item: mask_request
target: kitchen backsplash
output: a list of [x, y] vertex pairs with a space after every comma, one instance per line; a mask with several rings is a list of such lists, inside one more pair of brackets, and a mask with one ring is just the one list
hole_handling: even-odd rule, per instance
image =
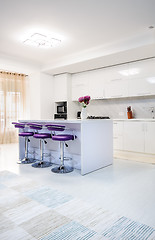
[[[103, 100], [92, 100], [87, 108], [88, 115], [101, 116], [109, 116], [110, 118], [117, 119], [123, 119], [127, 118], [127, 106], [131, 106], [131, 108], [133, 112], [133, 117], [136, 118], [153, 118], [153, 115], [155, 118], [155, 113], [153, 112], [152, 114], [152, 107], [154, 112], [155, 110], [155, 98], [148, 98], [142, 97], [143, 98], [138, 97], [140, 98], [128, 98]], [[79, 105], [79, 103], [77, 103], [77, 108], [80, 112], [81, 109]]]

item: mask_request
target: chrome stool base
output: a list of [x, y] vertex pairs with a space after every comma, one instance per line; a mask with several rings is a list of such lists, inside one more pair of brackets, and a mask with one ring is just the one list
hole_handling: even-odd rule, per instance
[[19, 164], [31, 164], [35, 162], [36, 162], [36, 160], [32, 158], [25, 158], [16, 162]]
[[36, 163], [32, 164], [32, 167], [37, 168], [44, 168], [52, 166], [52, 163], [47, 161], [42, 161], [44, 162], [34, 162]]
[[53, 168], [50, 170], [55, 173], [61, 173], [59, 174], [64, 173], [69, 173], [73, 171], [74, 170], [73, 167], [65, 166], [61, 166]]

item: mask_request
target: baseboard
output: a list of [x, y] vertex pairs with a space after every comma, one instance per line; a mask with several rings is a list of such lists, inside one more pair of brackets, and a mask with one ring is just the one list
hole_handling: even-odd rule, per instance
[[147, 163], [155, 164], [155, 155], [153, 154], [146, 154], [134, 152], [124, 151], [118, 150], [114, 150], [114, 158], [118, 158], [122, 159], [135, 161]]

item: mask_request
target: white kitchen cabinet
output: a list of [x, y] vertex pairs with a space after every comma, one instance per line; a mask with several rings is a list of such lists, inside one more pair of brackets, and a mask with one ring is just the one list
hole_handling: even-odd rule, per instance
[[106, 84], [105, 91], [105, 98], [117, 98], [128, 97], [128, 81], [120, 78], [121, 79], [116, 79], [112, 80]]
[[145, 122], [145, 153], [154, 154], [155, 154], [155, 122]]
[[89, 93], [91, 97], [91, 99], [103, 99], [105, 96], [105, 81], [106, 83], [105, 73], [104, 69], [102, 69], [98, 70], [90, 71], [89, 80]]
[[67, 91], [68, 86], [67, 82], [68, 76], [67, 74], [62, 74], [54, 76], [54, 101], [57, 102], [62, 102], [67, 101]]
[[135, 152], [144, 153], [145, 151], [145, 123], [140, 121], [131, 122], [127, 121], [125, 121], [124, 124], [123, 138], [124, 150], [127, 151], [131, 151]]
[[107, 68], [107, 69], [105, 73], [106, 76], [105, 77], [107, 81], [105, 88], [105, 98], [117, 98], [128, 97], [128, 81], [127, 76], [120, 74], [127, 69], [127, 64], [125, 64], [123, 65], [118, 66]]
[[130, 97], [139, 96], [145, 96], [154, 95], [155, 93], [155, 83], [153, 84], [150, 82], [149, 82], [147, 78], [142, 78], [138, 79], [130, 79], [129, 82], [129, 95]]
[[85, 73], [81, 73], [73, 74], [72, 77], [72, 101], [78, 101], [78, 98], [85, 95], [89, 95], [89, 83], [88, 72], [83, 72]]
[[113, 124], [113, 142], [114, 150], [123, 150], [123, 128], [124, 122], [122, 121], [114, 121]]
[[132, 121], [131, 119], [131, 122], [127, 120], [128, 121], [114, 121], [113, 128], [114, 146], [114, 150], [120, 150], [133, 152], [149, 154], [155, 154], [155, 123], [154, 121], [148, 122], [150, 121]]
[[129, 76], [129, 95], [130, 97], [139, 96], [144, 96], [155, 95], [155, 60], [153, 59], [149, 59], [151, 60], [146, 60], [129, 64], [129, 71], [134, 73], [135, 70], [135, 74]]

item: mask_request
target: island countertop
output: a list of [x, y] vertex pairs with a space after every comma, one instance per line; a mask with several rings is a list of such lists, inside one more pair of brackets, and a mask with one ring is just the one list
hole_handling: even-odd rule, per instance
[[[77, 138], [74, 140], [67, 143], [69, 147], [65, 148], [65, 154], [73, 159], [73, 164], [75, 169], [79, 169], [82, 175], [84, 175], [94, 171], [112, 164], [113, 162], [113, 120], [109, 119], [89, 119], [83, 120], [79, 119], [65, 120], [56, 120], [47, 119], [43, 120], [20, 120], [20, 122], [26, 122], [41, 123], [43, 127], [41, 131], [44, 132], [44, 131], [49, 132], [45, 124], [58, 124], [66, 126], [64, 133], [62, 134], [74, 134]], [[48, 143], [47, 147], [54, 159], [53, 159], [55, 164], [59, 164], [59, 159], [60, 153], [59, 144], [60, 143], [48, 138]], [[20, 157], [22, 158], [24, 154], [24, 139], [20, 137], [19, 142]], [[39, 143], [38, 139], [33, 139], [33, 136], [29, 146], [35, 144], [38, 148], [39, 152]], [[28, 125], [25, 129], [29, 131]]]

